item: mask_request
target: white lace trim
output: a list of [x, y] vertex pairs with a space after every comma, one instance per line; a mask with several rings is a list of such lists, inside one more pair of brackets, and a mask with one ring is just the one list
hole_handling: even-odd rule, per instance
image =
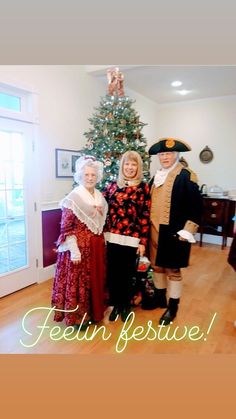
[[188, 242], [192, 243], [196, 243], [196, 241], [192, 233], [188, 232], [188, 231], [183, 229], [179, 231], [178, 230], [177, 234], [188, 241]]
[[61, 206], [72, 210], [73, 214], [83, 223], [89, 228], [89, 230], [95, 234], [100, 234], [102, 233], [106, 218], [106, 213], [102, 216], [101, 217], [101, 222], [98, 224], [92, 219], [83, 212], [76, 204], [76, 203], [69, 198], [67, 198], [67, 197], [63, 199]]

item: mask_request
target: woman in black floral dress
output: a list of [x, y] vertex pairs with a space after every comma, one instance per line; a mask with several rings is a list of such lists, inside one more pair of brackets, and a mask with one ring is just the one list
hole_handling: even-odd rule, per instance
[[149, 230], [150, 196], [149, 188], [148, 184], [142, 181], [142, 161], [140, 155], [134, 151], [127, 151], [121, 158], [118, 181], [109, 184], [103, 193], [109, 205], [105, 229], [105, 238], [107, 242], [107, 271], [110, 305], [114, 307], [109, 317], [110, 322], [115, 320], [120, 313], [122, 321], [125, 321], [130, 312], [130, 303], [132, 295], [132, 279], [135, 272], [137, 254], [144, 255], [147, 242]]

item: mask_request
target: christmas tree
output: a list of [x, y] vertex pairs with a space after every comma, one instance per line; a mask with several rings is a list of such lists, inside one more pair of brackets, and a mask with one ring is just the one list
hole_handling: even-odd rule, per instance
[[118, 174], [120, 158], [122, 154], [128, 150], [135, 150], [140, 154], [143, 161], [144, 180], [149, 180], [149, 156], [146, 150], [147, 142], [143, 135], [142, 130], [146, 124], [140, 121], [139, 116], [132, 105], [135, 101], [124, 95], [123, 83], [124, 77], [118, 68], [108, 70], [108, 92], [105, 97], [101, 98], [99, 107], [95, 109], [95, 114], [89, 120], [92, 126], [90, 130], [84, 134], [88, 140], [81, 154], [91, 155], [104, 164], [104, 175], [103, 179], [98, 186], [101, 189], [109, 183], [115, 180]]

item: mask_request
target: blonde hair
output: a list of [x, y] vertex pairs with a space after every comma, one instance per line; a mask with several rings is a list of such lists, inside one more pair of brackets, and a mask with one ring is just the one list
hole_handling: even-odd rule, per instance
[[140, 155], [137, 151], [129, 150], [124, 153], [121, 158], [120, 163], [118, 178], [118, 179], [117, 183], [119, 187], [123, 187], [127, 185], [125, 185], [126, 180], [123, 169], [124, 167], [124, 163], [127, 161], [132, 160], [136, 162], [137, 164], [137, 172], [134, 178], [130, 179], [130, 183], [131, 182], [133, 186], [138, 185], [142, 181], [143, 175], [143, 163]]

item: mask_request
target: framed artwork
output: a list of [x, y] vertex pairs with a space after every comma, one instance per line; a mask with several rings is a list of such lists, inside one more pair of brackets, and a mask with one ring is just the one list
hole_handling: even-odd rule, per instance
[[59, 148], [55, 149], [56, 169], [56, 177], [59, 178], [72, 178], [75, 171], [75, 164], [77, 159], [81, 156], [81, 152], [79, 151], [63, 149], [57, 149]]

